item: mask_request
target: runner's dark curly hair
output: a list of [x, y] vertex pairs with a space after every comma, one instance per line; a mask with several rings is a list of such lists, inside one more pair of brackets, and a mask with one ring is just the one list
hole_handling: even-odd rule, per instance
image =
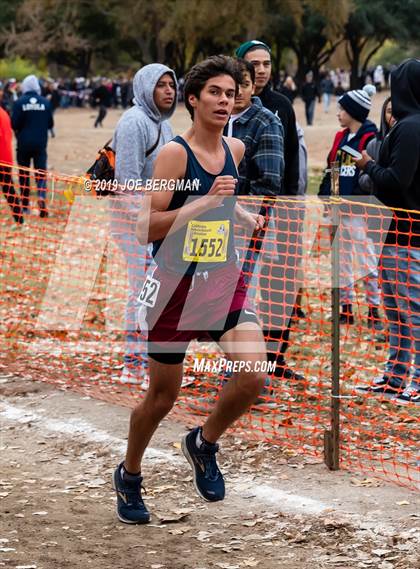
[[222, 75], [228, 75], [232, 77], [236, 84], [236, 93], [238, 89], [238, 85], [242, 83], [242, 73], [236, 60], [232, 57], [221, 55], [216, 55], [208, 58], [192, 67], [185, 77], [184, 94], [185, 105], [192, 119], [194, 118], [194, 110], [191, 106], [188, 100], [189, 95], [195, 95], [198, 99], [204, 86], [209, 79]]

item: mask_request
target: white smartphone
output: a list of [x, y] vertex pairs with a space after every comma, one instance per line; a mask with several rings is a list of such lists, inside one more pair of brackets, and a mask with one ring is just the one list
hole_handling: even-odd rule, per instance
[[345, 145], [340, 148], [340, 149], [358, 160], [362, 158], [362, 154], [348, 145]]

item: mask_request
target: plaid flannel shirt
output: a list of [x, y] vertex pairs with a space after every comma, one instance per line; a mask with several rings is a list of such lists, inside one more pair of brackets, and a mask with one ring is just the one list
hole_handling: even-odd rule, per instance
[[244, 142], [246, 148], [244, 157], [238, 168], [239, 178], [239, 195], [258, 195], [271, 196], [280, 195], [282, 191], [284, 172], [284, 132], [281, 120], [270, 111], [263, 107], [259, 97], [252, 97], [252, 104], [244, 114], [234, 121], [232, 135]]

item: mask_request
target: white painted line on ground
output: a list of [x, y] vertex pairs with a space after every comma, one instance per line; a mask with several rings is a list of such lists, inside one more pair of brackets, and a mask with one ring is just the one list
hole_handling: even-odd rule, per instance
[[[87, 442], [94, 442], [111, 447], [113, 451], [124, 455], [127, 443], [122, 439], [97, 428], [83, 419], [70, 418], [64, 421], [48, 417], [45, 413], [37, 412], [3, 402], [2, 401], [0, 415], [4, 419], [12, 422], [25, 423], [31, 422], [40, 430], [58, 433], [65, 436], [82, 438]], [[308, 514], [320, 514], [330, 506], [319, 501], [298, 495], [289, 493], [245, 476], [234, 477], [233, 491], [236, 495], [247, 499], [254, 497], [268, 505], [277, 506], [284, 512]], [[158, 462], [165, 462], [173, 464], [186, 464], [183, 459], [169, 450], [164, 450], [148, 447], [145, 456], [146, 460]]]
[[[31, 422], [38, 423], [39, 430], [45, 430], [71, 436], [84, 438], [88, 442], [95, 442], [105, 444], [112, 447], [115, 452], [125, 455], [126, 444], [121, 438], [111, 435], [107, 432], [96, 428], [85, 420], [70, 418], [65, 421], [49, 418], [45, 415], [40, 414], [26, 409], [10, 405], [6, 403], [1, 404], [3, 409], [0, 413], [4, 418], [14, 422], [25, 423]], [[144, 456], [151, 461], [156, 461], [169, 462], [175, 464], [183, 463], [182, 459], [169, 451], [164, 451], [149, 447]]]
[[261, 500], [268, 504], [277, 505], [281, 504], [281, 508], [286, 511], [298, 512], [296, 511], [304, 512], [308, 514], [320, 514], [329, 507], [327, 505], [319, 501], [310, 498], [288, 493], [279, 489], [264, 484], [257, 486], [254, 493]]

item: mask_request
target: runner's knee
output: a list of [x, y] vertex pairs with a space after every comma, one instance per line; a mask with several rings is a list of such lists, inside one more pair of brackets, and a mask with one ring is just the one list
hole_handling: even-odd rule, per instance
[[266, 375], [261, 372], [250, 372], [246, 373], [241, 373], [238, 378], [238, 383], [243, 391], [247, 392], [251, 395], [258, 395], [264, 387], [265, 379]]
[[145, 400], [145, 404], [149, 410], [153, 410], [153, 412], [160, 416], [164, 416], [170, 412], [177, 398], [178, 390], [158, 391], [152, 389], [148, 393]]

